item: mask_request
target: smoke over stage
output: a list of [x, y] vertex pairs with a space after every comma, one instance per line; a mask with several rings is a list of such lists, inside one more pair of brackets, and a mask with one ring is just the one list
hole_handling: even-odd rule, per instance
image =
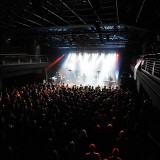
[[118, 86], [119, 66], [119, 55], [115, 53], [94, 53], [90, 54], [86, 53], [71, 53], [66, 56], [65, 57], [59, 66], [60, 66], [56, 72], [52, 75], [51, 80], [56, 84], [62, 84], [81, 85], [86, 86], [84, 85], [99, 86], [115, 87]]

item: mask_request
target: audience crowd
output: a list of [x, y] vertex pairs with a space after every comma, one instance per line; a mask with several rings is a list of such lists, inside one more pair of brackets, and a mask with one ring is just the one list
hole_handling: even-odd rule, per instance
[[70, 86], [66, 84], [55, 84], [51, 82], [47, 82], [45, 83], [39, 83], [29, 84], [19, 87], [13, 87], [10, 89], [5, 89], [1, 91], [0, 100], [0, 157], [5, 157], [1, 159], [18, 160], [40, 159], [49, 160], [129, 160], [146, 160], [150, 158], [147, 142], [148, 116], [151, 112], [150, 101], [144, 96], [139, 97], [135, 90], [116, 88], [99, 87], [76, 85]]

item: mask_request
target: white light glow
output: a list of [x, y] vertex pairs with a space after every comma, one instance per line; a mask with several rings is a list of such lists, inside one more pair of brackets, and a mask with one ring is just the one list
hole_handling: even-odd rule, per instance
[[120, 69], [116, 68], [118, 62], [117, 58], [116, 53], [110, 53], [108, 54], [104, 53], [98, 54], [100, 53], [69, 53], [65, 61], [61, 67], [59, 71], [60, 72], [61, 72], [65, 82], [69, 83], [87, 85], [104, 85], [107, 83], [109, 75], [110, 76], [112, 76], [114, 82], [117, 82], [119, 70]]

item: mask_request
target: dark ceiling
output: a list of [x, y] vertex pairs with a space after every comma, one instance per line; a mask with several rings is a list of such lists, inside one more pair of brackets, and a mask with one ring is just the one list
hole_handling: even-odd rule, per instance
[[34, 39], [41, 44], [46, 45], [50, 44], [54, 47], [82, 47], [84, 46], [106, 48], [124, 48], [130, 46], [137, 46], [145, 41], [146, 35], [150, 35], [150, 31], [151, 32], [159, 33], [155, 36], [159, 36], [160, 27], [160, 6], [158, 1], [148, 0], [1, 0], [0, 5], [0, 31], [1, 35], [7, 35], [13, 37], [33, 38]]

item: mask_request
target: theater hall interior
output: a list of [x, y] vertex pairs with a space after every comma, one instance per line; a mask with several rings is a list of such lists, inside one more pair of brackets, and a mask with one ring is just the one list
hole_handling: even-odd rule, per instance
[[0, 3], [0, 159], [9, 160], [26, 160], [31, 159], [54, 160], [148, 160], [160, 160], [160, 133], [159, 129], [160, 115], [160, 6], [159, 2], [151, 0], [1, 0]]

